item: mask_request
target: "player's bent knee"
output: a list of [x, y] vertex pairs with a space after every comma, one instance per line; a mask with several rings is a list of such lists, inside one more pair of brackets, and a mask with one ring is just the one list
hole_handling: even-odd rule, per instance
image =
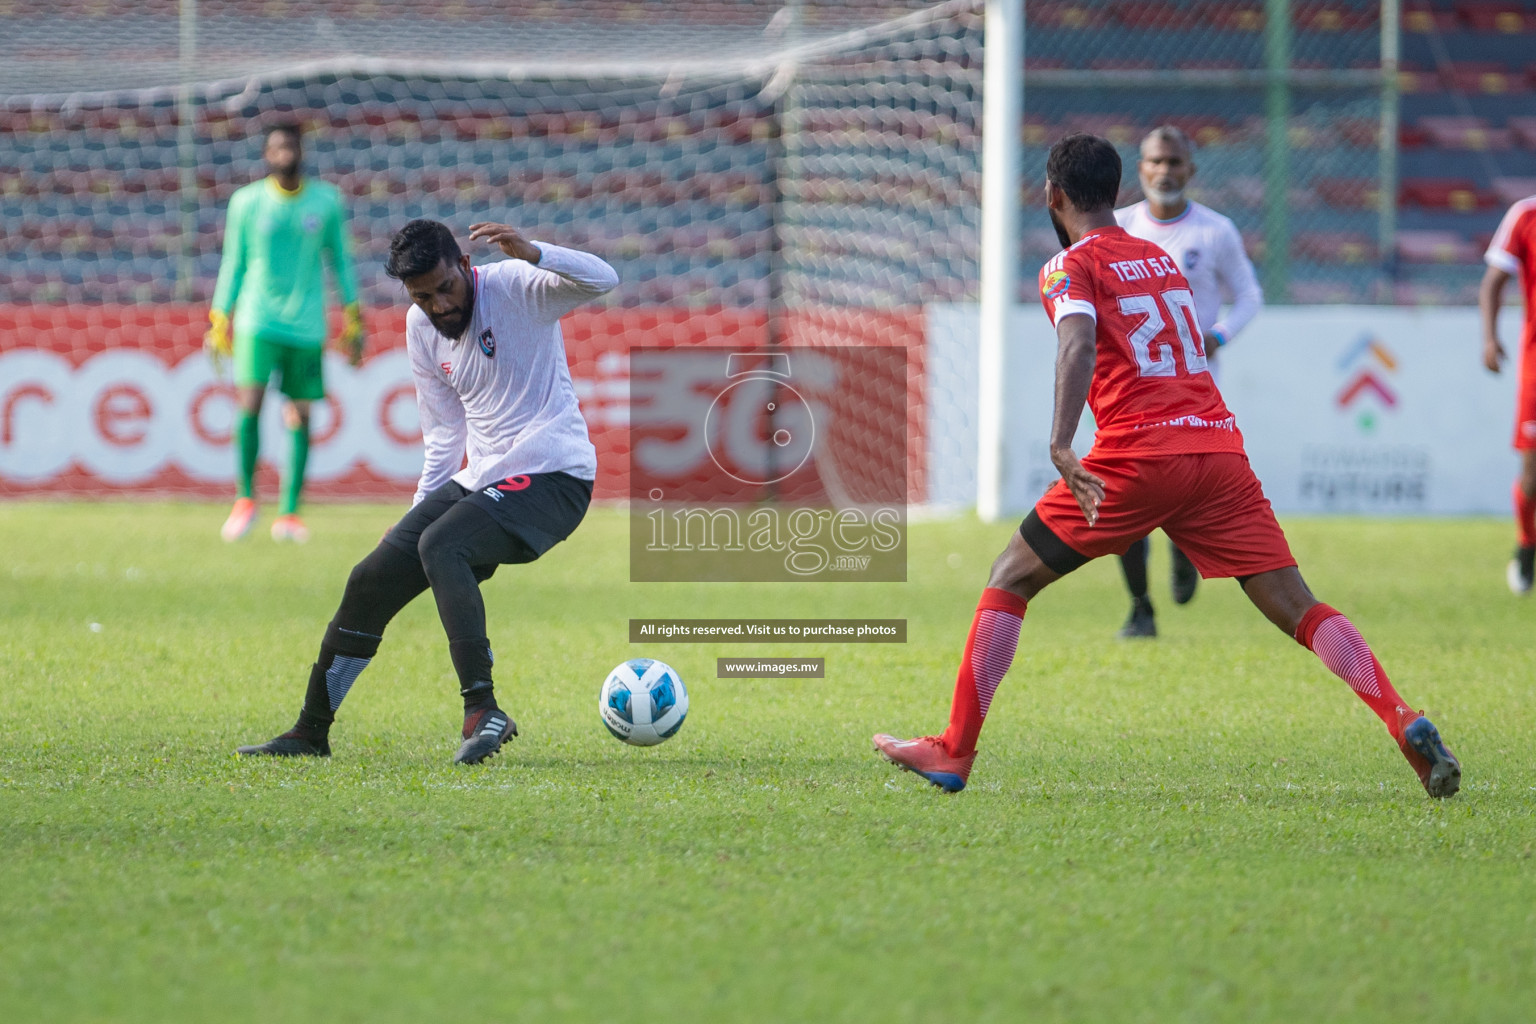
[[1090, 559], [1066, 545], [1040, 518], [1037, 512], [1032, 510], [1011, 538], [1008, 546], [994, 564], [989, 585], [1010, 591], [1028, 600], [1049, 584], [1080, 567]]
[[443, 529], [441, 520], [427, 528], [418, 539], [417, 550], [422, 566], [429, 578], [436, 573], [457, 565], [466, 561], [455, 534], [451, 529]]
[[354, 566], [348, 578], [345, 592], [350, 596], [362, 596], [378, 590], [387, 585], [389, 574], [385, 566], [381, 565], [379, 560], [371, 554]]
[[387, 543], [381, 543], [353, 567], [347, 581], [346, 594], [355, 597], [393, 591], [401, 578], [420, 572], [409, 555]]
[[1021, 533], [1016, 532], [1010, 540], [1009, 545], [993, 564], [988, 586], [1009, 591], [1028, 601], [1048, 585], [1064, 575], [1051, 567]]

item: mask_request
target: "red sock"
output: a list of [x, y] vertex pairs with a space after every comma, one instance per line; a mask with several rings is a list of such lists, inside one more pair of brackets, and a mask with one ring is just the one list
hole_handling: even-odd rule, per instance
[[998, 685], [1008, 669], [1014, 657], [1027, 604], [1022, 598], [1002, 589], [988, 588], [982, 593], [967, 641], [957, 678], [949, 725], [941, 738], [947, 753], [954, 757], [963, 757], [973, 752], [986, 715]]
[[1518, 480], [1511, 489], [1517, 524], [1517, 542], [1520, 547], [1536, 547], [1536, 497], [1526, 496]]
[[1336, 675], [1348, 683], [1361, 699], [1394, 731], [1397, 724], [1397, 707], [1408, 707], [1395, 689], [1365, 640], [1351, 622], [1334, 608], [1319, 602], [1304, 614], [1296, 632], [1296, 640], [1310, 650]]

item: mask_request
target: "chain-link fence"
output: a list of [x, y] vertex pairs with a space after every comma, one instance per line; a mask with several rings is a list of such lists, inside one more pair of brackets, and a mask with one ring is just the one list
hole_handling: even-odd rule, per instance
[[[1179, 3], [1030, 4], [1026, 52], [1026, 179], [1042, 179], [1046, 144], [1067, 131], [1086, 130], [1108, 137], [1120, 147], [1127, 167], [1123, 201], [1141, 198], [1134, 170], [1139, 142], [1150, 129], [1166, 123], [1179, 127], [1194, 141], [1196, 173], [1187, 194], [1235, 221], [1257, 266], [1270, 302], [1383, 301], [1391, 298], [1388, 260], [1392, 210], [1379, 201], [1384, 187], [1391, 194], [1389, 155], [1382, 143], [1381, 34], [1377, 10], [1361, 5], [1324, 32], [1272, 18], [1263, 6]], [[1037, 265], [1058, 247], [1054, 233], [1039, 215], [1026, 235], [1026, 265]]]
[[[275, 120], [300, 120], [309, 130], [307, 171], [343, 185], [367, 268], [404, 217], [507, 217], [610, 256], [631, 283], [620, 302], [744, 306], [772, 301], [893, 305], [976, 294], [983, 1], [851, 0], [812, 2], [535, 0], [383, 3], [361, 0], [156, 0], [133, 5], [16, 0], [0, 8], [0, 301], [206, 300], [217, 263], [221, 213], [232, 188], [261, 176], [259, 132]], [[1536, 190], [1536, 120], [1527, 118], [1521, 7], [1487, 23], [1448, 3], [1411, 8], [1400, 32], [1385, 32], [1378, 0], [1212, 3], [1195, 0], [1045, 0], [1026, 4], [1024, 275], [1057, 247], [1038, 200], [1047, 144], [1069, 130], [1092, 130], [1115, 140], [1127, 160], [1126, 201], [1137, 197], [1133, 162], [1139, 138], [1158, 123], [1178, 124], [1198, 142], [1192, 194], [1239, 224], [1273, 302], [1470, 302], [1482, 249], [1509, 200]], [[388, 283], [372, 271], [370, 297], [383, 302]]]

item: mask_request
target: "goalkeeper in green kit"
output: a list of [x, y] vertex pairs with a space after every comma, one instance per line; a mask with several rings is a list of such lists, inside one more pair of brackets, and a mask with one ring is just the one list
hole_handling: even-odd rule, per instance
[[341, 345], [353, 366], [360, 364], [363, 347], [361, 311], [345, 226], [346, 214], [338, 189], [327, 183], [301, 177], [301, 134], [297, 126], [283, 124], [267, 132], [263, 153], [269, 176], [239, 189], [230, 198], [223, 250], [205, 346], [217, 362], [232, 356], [239, 408], [234, 434], [238, 456], [238, 498], [220, 533], [226, 541], [236, 541], [248, 533], [258, 513], [252, 490], [259, 451], [259, 417], [266, 388], [273, 378], [287, 400], [283, 413], [290, 439], [290, 463], [282, 488], [279, 514], [270, 531], [275, 541], [305, 542], [309, 533], [297, 514], [309, 448], [311, 403], [324, 397], [322, 354], [327, 331], [322, 261], [329, 263], [346, 310]]

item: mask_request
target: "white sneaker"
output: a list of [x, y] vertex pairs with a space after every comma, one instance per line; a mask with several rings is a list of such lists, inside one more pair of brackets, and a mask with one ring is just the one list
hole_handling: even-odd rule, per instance
[[1533, 577], [1523, 572], [1520, 563], [1520, 558], [1512, 558], [1507, 567], [1506, 578], [1508, 586], [1512, 593], [1523, 596], [1527, 595], [1531, 592], [1533, 585]]

